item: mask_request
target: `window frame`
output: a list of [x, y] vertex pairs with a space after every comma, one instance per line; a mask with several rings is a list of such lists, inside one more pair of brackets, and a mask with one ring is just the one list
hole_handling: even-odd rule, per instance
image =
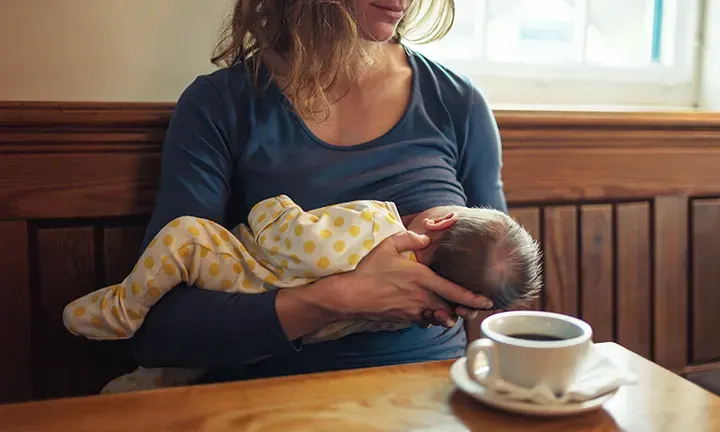
[[[551, 65], [491, 62], [487, 58], [466, 60], [436, 58], [438, 62], [456, 72], [468, 77], [488, 94], [491, 103], [503, 105], [598, 105], [683, 107], [696, 105], [698, 83], [701, 20], [699, 14], [702, 0], [664, 0], [664, 8], [673, 10], [675, 20], [662, 19], [662, 50], [666, 53], [670, 42], [672, 66], [668, 67], [660, 62], [641, 67], [606, 67], [584, 64]], [[484, 32], [476, 31], [476, 36], [482, 35], [478, 43], [485, 44]], [[423, 46], [410, 45], [424, 54]], [[671, 41], [666, 40], [669, 33]], [[645, 0], [652, 3], [656, 0]]]

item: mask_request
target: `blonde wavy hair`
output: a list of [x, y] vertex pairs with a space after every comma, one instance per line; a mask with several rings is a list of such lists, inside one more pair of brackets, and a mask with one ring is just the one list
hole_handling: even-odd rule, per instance
[[[372, 56], [359, 41], [362, 33], [355, 0], [237, 0], [224, 28], [212, 57], [213, 64], [224, 67], [244, 62], [253, 73], [257, 86], [259, 67], [271, 56], [280, 60], [283, 66], [282, 71], [270, 70], [272, 78], [282, 78], [283, 90], [293, 104], [294, 109], [304, 118], [316, 118], [328, 114], [329, 106], [328, 92], [340, 76], [351, 76], [373, 61]], [[412, 0], [411, 6], [397, 28], [395, 40], [407, 39], [416, 43], [425, 43], [443, 38], [452, 26], [455, 14], [454, 0]]]

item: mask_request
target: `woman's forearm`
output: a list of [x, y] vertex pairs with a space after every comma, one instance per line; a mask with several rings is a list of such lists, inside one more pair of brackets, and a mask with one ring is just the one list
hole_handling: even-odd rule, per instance
[[145, 321], [133, 338], [132, 344], [137, 361], [145, 367], [231, 367], [264, 356], [297, 351], [302, 344], [292, 342], [327, 325], [344, 318], [343, 309], [334, 295], [343, 279], [341, 276], [330, 276], [304, 287], [290, 288], [258, 294], [233, 294], [180, 285], [169, 292], [152, 308]]
[[259, 294], [233, 294], [180, 285], [161, 298], [153, 307], [131, 342], [134, 354], [138, 362], [144, 367], [233, 367], [263, 356], [296, 352], [299, 348], [286, 335], [275, 311], [277, 290]]
[[333, 293], [337, 293], [343, 280], [341, 276], [330, 276], [321, 279], [312, 284], [303, 287], [284, 289], [278, 292], [275, 305], [277, 316], [288, 340], [295, 340], [320, 329], [332, 323], [344, 319], [345, 315], [338, 304], [338, 298]]

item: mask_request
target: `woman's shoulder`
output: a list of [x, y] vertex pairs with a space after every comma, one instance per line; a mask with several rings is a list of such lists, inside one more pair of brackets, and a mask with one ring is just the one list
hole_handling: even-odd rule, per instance
[[[220, 69], [203, 75], [196, 76], [193, 80], [182, 92], [175, 105], [168, 132], [168, 139], [176, 139], [188, 146], [204, 142], [210, 142], [219, 147], [226, 149], [233, 157], [237, 157], [243, 151], [249, 128], [247, 119], [255, 101], [252, 77], [243, 64]], [[203, 140], [188, 140], [191, 135], [200, 136]]]
[[469, 101], [478, 96], [482, 97], [481, 91], [473, 83], [467, 76], [458, 73], [436, 61], [432, 60], [416, 50], [406, 48], [412, 62], [417, 75], [416, 84], [425, 95], [427, 93], [437, 95], [438, 98], [448, 102], [453, 105], [456, 105], [459, 99]]
[[253, 75], [244, 64], [240, 63], [232, 66], [221, 68], [209, 73], [196, 76], [192, 82], [185, 88], [180, 97], [180, 101], [191, 101], [195, 104], [203, 106], [215, 103], [227, 103], [231, 101], [235, 101], [252, 98], [254, 94], [253, 83]]

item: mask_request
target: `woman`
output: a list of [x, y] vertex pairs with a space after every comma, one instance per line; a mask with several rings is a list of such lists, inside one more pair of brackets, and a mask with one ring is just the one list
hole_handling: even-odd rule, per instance
[[[398, 40], [416, 25], [433, 30], [422, 36], [432, 40], [445, 34], [453, 20], [453, 0], [238, 0], [226, 33], [218, 47], [214, 61], [229, 67], [196, 79], [181, 96], [168, 131], [163, 151], [161, 184], [155, 210], [145, 235], [145, 245], [165, 223], [181, 215], [200, 216], [230, 227], [245, 221], [251, 205], [273, 195], [286, 194], [306, 209], [357, 199], [394, 200], [402, 214], [410, 216], [437, 205], [486, 206], [506, 210], [500, 175], [501, 159], [497, 125], [482, 96], [469, 82], [401, 45]], [[145, 367], [209, 367], [215, 369], [214, 379], [257, 377], [459, 357], [466, 346], [465, 331], [456, 316], [474, 318], [477, 309], [491, 308], [491, 302], [435, 275], [428, 268], [400, 257], [399, 252], [424, 248], [428, 238], [410, 234], [387, 239], [350, 273], [328, 277], [309, 286], [254, 295], [233, 295], [179, 286], [154, 307], [134, 341], [137, 358]], [[302, 346], [298, 339], [334, 321], [351, 318], [418, 323], [405, 331], [356, 334], [334, 342]], [[247, 366], [246, 362], [259, 356], [267, 359]]]

